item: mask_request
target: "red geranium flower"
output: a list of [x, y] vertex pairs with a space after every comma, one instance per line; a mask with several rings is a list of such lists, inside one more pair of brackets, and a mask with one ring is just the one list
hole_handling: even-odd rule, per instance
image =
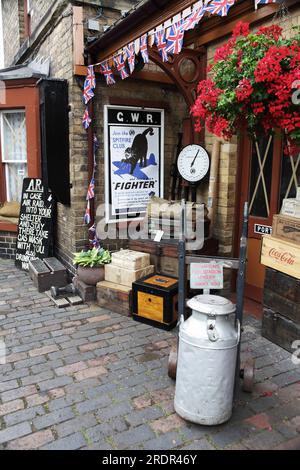
[[258, 36], [263, 35], [264, 35], [275, 40], [276, 42], [281, 37], [283, 29], [278, 25], [270, 25], [272, 26], [264, 27], [260, 27], [257, 33]]
[[236, 38], [240, 36], [246, 37], [250, 34], [250, 30], [249, 23], [245, 23], [241, 21], [239, 21], [233, 30], [233, 38]]
[[240, 81], [236, 90], [236, 95], [237, 99], [239, 102], [243, 102], [247, 100], [251, 95], [253, 92], [253, 88], [249, 79], [245, 78]]

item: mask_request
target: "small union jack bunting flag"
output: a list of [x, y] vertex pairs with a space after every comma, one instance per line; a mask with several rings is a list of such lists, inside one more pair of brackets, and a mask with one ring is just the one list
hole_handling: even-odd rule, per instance
[[227, 16], [229, 9], [234, 5], [235, 1], [236, 0], [214, 0], [204, 7], [205, 11], [209, 12], [212, 14], [216, 14], [223, 17], [223, 16]]
[[107, 85], [114, 85], [115, 83], [114, 77], [111, 69], [108, 63], [108, 61], [105, 61], [105, 62], [101, 64], [101, 69], [102, 73], [105, 77]]
[[88, 66], [87, 70], [87, 74], [86, 78], [85, 83], [91, 87], [89, 88], [95, 89], [96, 87], [96, 79], [94, 70], [94, 66], [90, 65], [92, 66]]
[[94, 199], [95, 195], [95, 181], [94, 177], [93, 177], [88, 188], [87, 196], [86, 199], [89, 200]]
[[170, 31], [167, 44], [166, 51], [172, 54], [178, 54], [181, 52], [183, 44], [184, 34], [183, 25], [184, 21], [180, 20], [179, 22], [173, 24], [170, 30]]
[[88, 66], [87, 73], [87, 75], [84, 83], [83, 100], [86, 105], [94, 96], [94, 92], [93, 91], [96, 87], [96, 79], [94, 70], [94, 66]]
[[90, 85], [86, 85], [86, 82], [85, 82], [83, 94], [83, 100], [86, 105], [94, 96], [94, 92]]
[[135, 68], [135, 52], [134, 43], [132, 43], [125, 46], [125, 51], [127, 58], [128, 63], [130, 72], [130, 74], [132, 74]]
[[148, 40], [147, 33], [140, 38], [140, 52], [144, 61], [144, 63], [148, 64], [149, 62], [148, 45]]
[[278, 1], [276, 0], [255, 0], [255, 7], [257, 10], [257, 5], [262, 4], [268, 4], [275, 3]]
[[126, 79], [129, 76], [126, 70], [125, 64], [124, 61], [123, 57], [121, 54], [118, 56], [114, 57], [114, 62], [117, 69], [119, 73], [122, 80]]
[[86, 107], [86, 109], [83, 116], [82, 124], [85, 130], [87, 130], [88, 129], [90, 125], [92, 120], [91, 119], [89, 115], [88, 109]]
[[155, 33], [155, 44], [156, 44], [161, 57], [164, 63], [168, 61], [168, 54], [166, 50], [167, 43], [166, 40], [165, 35], [165, 31], [163, 28]]
[[96, 228], [95, 224], [93, 224], [91, 228], [89, 230], [89, 239], [90, 245], [94, 247], [99, 248], [101, 247], [101, 242], [97, 235]]
[[86, 209], [84, 217], [84, 221], [86, 225], [89, 225], [91, 222], [91, 211], [90, 200], [88, 200]]
[[200, 21], [204, 15], [205, 11], [203, 7], [202, 6], [197, 8], [184, 20], [183, 25], [184, 32], [195, 28]]

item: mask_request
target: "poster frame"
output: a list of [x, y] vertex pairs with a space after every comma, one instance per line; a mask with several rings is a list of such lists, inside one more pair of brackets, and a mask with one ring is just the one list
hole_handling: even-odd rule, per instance
[[[110, 167], [109, 130], [108, 113], [109, 109], [130, 110], [134, 112], [142, 111], [159, 112], [161, 113], [161, 119], [160, 150], [160, 158], [158, 163], [159, 169], [160, 184], [159, 187], [159, 197], [164, 197], [164, 160], [165, 120], [165, 110], [161, 108], [124, 105], [109, 105], [104, 105], [104, 152], [105, 198], [105, 220], [107, 224], [114, 224], [133, 221], [142, 221], [144, 217], [135, 215], [131, 217], [126, 214], [126, 218], [113, 218], [110, 208], [112, 176]], [[140, 127], [145, 127], [145, 125], [140, 125]]]

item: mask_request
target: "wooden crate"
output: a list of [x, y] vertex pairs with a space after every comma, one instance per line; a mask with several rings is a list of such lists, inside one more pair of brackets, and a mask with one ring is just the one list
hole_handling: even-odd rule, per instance
[[281, 213], [282, 215], [300, 218], [300, 201], [294, 198], [289, 198], [287, 199], [283, 199]]
[[178, 280], [175, 278], [159, 275], [150, 275], [132, 284], [132, 313], [135, 320], [150, 324], [160, 328], [169, 330], [176, 326], [178, 314]]
[[280, 296], [285, 298], [290, 301], [296, 304], [300, 304], [300, 282], [299, 280], [271, 268], [266, 268], [264, 288], [276, 293]]
[[272, 225], [273, 232], [273, 236], [280, 239], [286, 240], [300, 244], [300, 218], [291, 217], [279, 214], [278, 215], [274, 215], [273, 220], [273, 227]]
[[[151, 255], [172, 257], [178, 259], [178, 241], [174, 240], [163, 240], [160, 242], [155, 242], [151, 240], [143, 240], [129, 240], [128, 245], [131, 250], [137, 251], [141, 251], [147, 253]], [[197, 250], [187, 253], [199, 255], [218, 255], [218, 241], [212, 238], [208, 238], [210, 239], [205, 239], [203, 248], [201, 250]], [[153, 264], [153, 258], [149, 258], [151, 259], [151, 264]]]
[[133, 282], [150, 274], [154, 273], [154, 267], [153, 265], [137, 270], [136, 271], [122, 268], [118, 266], [114, 266], [113, 264], [106, 264], [105, 267], [105, 280], [110, 282], [124, 286], [131, 287]]
[[292, 344], [295, 340], [299, 340], [300, 336], [300, 325], [286, 318], [272, 309], [264, 308], [263, 318], [262, 325], [262, 336], [290, 352], [295, 352], [295, 349], [292, 348]]
[[165, 275], [175, 277], [177, 278], [179, 274], [179, 263], [178, 258], [173, 258], [165, 256], [160, 257], [160, 272]]
[[108, 309], [125, 316], [131, 316], [132, 294], [131, 288], [104, 281], [97, 284], [97, 299], [98, 305], [104, 308]]
[[278, 312], [283, 316], [293, 321], [298, 324], [300, 324], [300, 282], [299, 280], [280, 272], [270, 268], [267, 268], [265, 278], [263, 300], [263, 305], [266, 307]]
[[300, 280], [300, 245], [279, 239], [273, 236], [266, 235], [262, 237], [261, 263], [266, 266], [270, 267], [274, 269], [287, 274]]
[[263, 298], [263, 305], [276, 311], [286, 318], [291, 320], [300, 325], [300, 304], [287, 299], [279, 295], [275, 292], [268, 289], [264, 289]]
[[112, 265], [117, 266], [130, 270], [139, 270], [148, 267], [150, 264], [150, 255], [147, 253], [139, 252], [131, 250], [123, 250], [116, 252], [112, 253]]
[[63, 287], [68, 284], [67, 271], [60, 261], [55, 258], [46, 258], [42, 260], [41, 259], [33, 260], [29, 262], [29, 275], [39, 292], [44, 292], [50, 290], [51, 286], [59, 287]]

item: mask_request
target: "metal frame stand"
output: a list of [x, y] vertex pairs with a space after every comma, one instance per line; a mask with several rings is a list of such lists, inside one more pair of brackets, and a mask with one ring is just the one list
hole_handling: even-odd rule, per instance
[[[244, 297], [247, 255], [248, 225], [248, 203], [245, 203], [244, 210], [242, 234], [240, 242], [240, 249], [239, 258], [235, 258], [202, 256], [197, 255], [193, 256], [186, 256], [186, 201], [182, 198], [181, 207], [181, 233], [178, 245], [179, 259], [179, 281], [178, 304], [178, 313], [179, 317], [178, 322], [180, 324], [186, 320], [186, 266], [195, 263], [208, 263], [212, 261], [217, 261], [222, 263], [224, 267], [237, 270], [237, 298], [235, 319], [236, 327], [238, 322], [242, 325], [243, 319]], [[243, 389], [248, 392], [252, 391], [254, 380], [254, 361], [250, 360], [247, 362], [244, 369], [240, 370], [240, 342], [239, 342], [237, 354], [237, 358], [235, 384], [235, 397], [237, 396], [240, 378], [244, 379]], [[176, 345], [171, 350], [169, 358], [169, 376], [174, 379], [176, 378], [177, 358], [178, 341]]]

